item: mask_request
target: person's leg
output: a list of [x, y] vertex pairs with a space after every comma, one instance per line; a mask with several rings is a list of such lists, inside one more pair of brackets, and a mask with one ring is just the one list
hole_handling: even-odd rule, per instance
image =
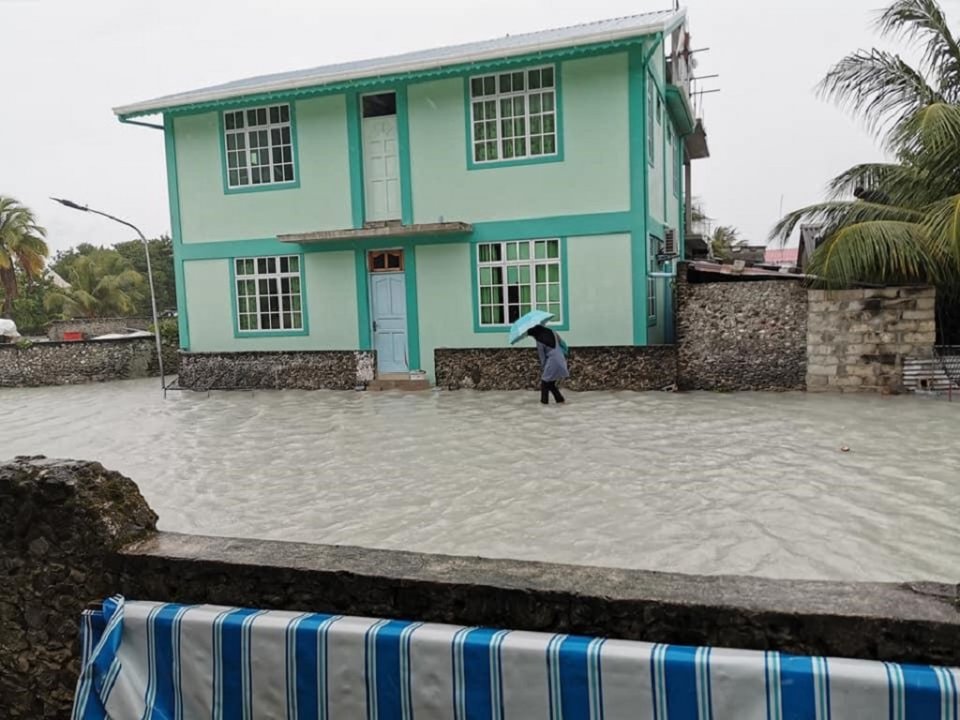
[[550, 392], [552, 393], [554, 398], [557, 403], [565, 403], [565, 398], [561, 393], [556, 382], [549, 383], [550, 388]]
[[540, 390], [541, 396], [541, 400], [540, 400], [542, 404], [549, 404], [549, 386], [550, 384], [544, 381], [541, 381]]

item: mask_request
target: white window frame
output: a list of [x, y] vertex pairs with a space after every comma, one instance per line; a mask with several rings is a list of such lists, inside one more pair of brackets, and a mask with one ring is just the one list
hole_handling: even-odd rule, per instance
[[658, 271], [657, 255], [660, 251], [661, 239], [653, 234], [648, 236], [648, 265], [647, 288], [647, 316], [649, 324], [654, 324], [657, 320], [658, 309], [657, 304], [657, 299], [656, 278], [652, 277], [651, 274]]
[[[470, 140], [470, 158], [473, 165], [484, 165], [518, 161], [530, 162], [558, 157], [560, 149], [559, 68], [554, 63], [473, 76], [468, 79]], [[503, 133], [503, 123], [509, 120], [523, 122], [524, 134], [515, 134], [508, 137], [514, 144], [511, 155], [507, 158], [504, 150], [507, 140]], [[530, 89], [530, 73], [551, 70], [553, 77], [552, 86]], [[514, 115], [504, 118], [502, 112], [502, 103], [508, 100], [512, 101], [522, 98], [524, 109], [523, 115]], [[516, 74], [522, 74], [525, 88], [521, 91], [504, 91], [502, 86], [503, 78], [510, 77], [512, 83]], [[477, 81], [484, 85], [491, 79], [495, 85], [495, 91], [491, 94], [475, 95], [474, 85]], [[478, 147], [483, 146], [485, 153], [490, 143], [495, 143], [498, 157], [478, 159]], [[531, 96], [539, 96], [541, 110], [537, 113], [531, 113]], [[541, 119], [541, 133], [533, 133], [531, 116]], [[544, 153], [542, 143], [552, 135], [553, 139], [553, 151]], [[486, 126], [493, 122], [497, 135], [492, 139], [486, 137]], [[495, 119], [486, 117], [486, 104], [493, 102], [495, 109]], [[535, 138], [541, 138], [541, 153], [533, 153], [532, 143]], [[551, 96], [552, 109], [544, 111], [543, 102], [546, 95]], [[553, 128], [551, 132], [545, 132], [542, 125], [552, 116]], [[477, 104], [484, 104], [484, 116], [479, 120], [476, 115]], [[519, 140], [523, 142], [524, 154], [516, 154], [516, 144]], [[483, 139], [477, 138], [478, 127], [483, 125], [485, 132]]]
[[[300, 255], [272, 256], [239, 257], [233, 259], [235, 304], [234, 310], [238, 334], [263, 333], [306, 333], [306, 314], [304, 294], [303, 259]], [[264, 316], [268, 317], [277, 314], [278, 326], [264, 327]], [[298, 290], [283, 291], [283, 280], [290, 280], [291, 289], [295, 278]], [[265, 309], [261, 306], [264, 299], [269, 303], [274, 297], [277, 301], [276, 311], [271, 307]], [[256, 320], [256, 327], [243, 327], [243, 317]], [[248, 292], [245, 284], [253, 282], [253, 293]], [[289, 310], [284, 305], [284, 299], [290, 300]], [[283, 260], [287, 263], [288, 271], [282, 270]], [[275, 292], [270, 291], [270, 282], [275, 283]], [[292, 262], [296, 263], [296, 270], [289, 270]], [[255, 310], [250, 310], [249, 303], [252, 299]], [[253, 271], [247, 271], [251, 262]]]
[[[564, 276], [562, 240], [555, 237], [521, 240], [501, 241], [478, 243], [473, 251], [476, 255], [477, 325], [482, 328], [508, 328], [511, 324], [510, 307], [519, 305], [518, 317], [532, 310], [539, 309], [554, 313], [555, 317], [549, 325], [562, 325], [564, 321]], [[530, 302], [525, 304], [521, 299], [510, 303], [509, 290], [511, 286], [530, 287]], [[484, 322], [483, 312], [485, 308], [501, 308], [505, 322]], [[500, 270], [501, 276], [499, 285], [482, 283], [484, 269]], [[482, 260], [481, 248], [500, 246], [500, 260]], [[501, 290], [501, 302], [484, 302], [484, 288]], [[518, 276], [522, 277], [525, 268], [530, 282], [509, 283], [510, 268], [516, 269]], [[545, 267], [547, 277], [546, 281], [537, 281], [537, 267]], [[510, 245], [515, 245], [518, 251], [516, 259], [508, 259]], [[536, 258], [537, 244], [544, 244], [544, 257]], [[538, 301], [538, 288], [545, 288], [546, 301]], [[549, 251], [549, 243], [556, 243], [556, 256], [550, 257]], [[553, 286], [557, 288], [556, 299], [550, 299], [550, 290]], [[555, 280], [550, 278], [551, 267], [556, 267]], [[522, 246], [526, 246], [528, 258], [523, 257]]]
[[[298, 176], [293, 106], [288, 102], [269, 105], [223, 111], [222, 119], [225, 184], [228, 190], [242, 190], [296, 185]], [[260, 146], [258, 136], [258, 147], [251, 149], [251, 136], [254, 132], [266, 134], [266, 148]], [[258, 118], [257, 123], [251, 126], [249, 122], [249, 112], [259, 113], [265, 113], [265, 122], [261, 123]], [[252, 162], [254, 153], [267, 152], [268, 163], [264, 164]], [[285, 176], [286, 165], [291, 167], [291, 177], [276, 181], [275, 174], [279, 167]], [[254, 169], [262, 173], [265, 167], [268, 172], [268, 181], [263, 181], [262, 176], [257, 182], [253, 181]], [[242, 115], [243, 128], [228, 127], [228, 116], [235, 124], [237, 115]], [[278, 112], [280, 118], [286, 109], [287, 120], [272, 121], [272, 112], [275, 108]], [[281, 161], [277, 162], [274, 156], [274, 150], [281, 150]], [[283, 130], [288, 132], [290, 142], [283, 142]], [[231, 182], [231, 175], [237, 172], [237, 182]], [[276, 142], [275, 131], [280, 133], [280, 141]], [[236, 156], [237, 162], [232, 168], [231, 163]], [[284, 156], [289, 151], [289, 162]], [[230, 147], [232, 137], [235, 147]], [[245, 174], [246, 182], [240, 182]]]

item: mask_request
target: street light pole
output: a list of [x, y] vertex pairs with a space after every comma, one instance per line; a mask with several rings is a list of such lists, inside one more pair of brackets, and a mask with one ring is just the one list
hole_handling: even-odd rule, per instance
[[162, 390], [166, 391], [159, 322], [154, 283], [148, 241], [142, 231], [136, 226], [129, 222], [111, 215], [65, 199], [50, 198], [64, 206], [75, 210], [97, 214], [133, 229], [138, 235], [144, 248], [147, 272], [151, 298], [153, 325]]

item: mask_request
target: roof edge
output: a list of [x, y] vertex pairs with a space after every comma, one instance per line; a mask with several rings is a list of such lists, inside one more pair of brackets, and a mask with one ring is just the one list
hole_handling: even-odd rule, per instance
[[552, 42], [534, 42], [507, 49], [495, 49], [467, 54], [449, 61], [422, 60], [392, 65], [388, 64], [359, 71], [349, 71], [327, 77], [319, 81], [315, 78], [301, 78], [293, 80], [266, 82], [262, 85], [240, 91], [222, 90], [196, 91], [192, 98], [177, 100], [180, 96], [191, 94], [191, 91], [115, 107], [111, 110], [118, 118], [125, 119], [158, 113], [189, 105], [208, 103], [269, 93], [301, 90], [307, 88], [320, 87], [384, 76], [392, 76], [508, 58], [536, 52], [546, 52], [607, 42], [613, 42], [642, 37], [657, 32], [665, 32], [666, 28], [675, 27], [686, 19], [686, 8], [681, 8], [660, 20], [627, 30], [590, 33], [574, 40], [560, 40]]

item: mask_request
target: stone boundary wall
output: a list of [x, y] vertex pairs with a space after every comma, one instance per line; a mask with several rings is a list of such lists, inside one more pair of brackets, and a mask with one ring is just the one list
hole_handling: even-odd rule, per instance
[[[676, 353], [672, 346], [611, 346], [607, 347], [572, 347], [568, 360], [571, 378], [562, 384], [573, 391], [663, 390], [675, 385], [677, 376]], [[531, 347], [516, 348], [470, 349], [439, 349], [435, 350], [436, 385], [448, 390], [466, 389], [507, 391], [539, 388], [540, 370], [537, 352]]]
[[157, 520], [133, 482], [96, 464], [34, 459], [0, 465], [0, 715], [4, 720], [68, 718], [79, 668], [78, 639], [80, 613], [91, 600], [114, 594], [119, 580], [108, 572], [109, 560], [124, 546], [154, 531]]
[[642, 571], [372, 550], [363, 548], [204, 537], [155, 532], [156, 518], [132, 481], [95, 463], [20, 458], [0, 466], [0, 669], [0, 705], [5, 720], [67, 717], [78, 670], [77, 632], [80, 612], [87, 604], [119, 592], [132, 599], [232, 605], [385, 617], [526, 630], [572, 633], [649, 641], [949, 665], [960, 665], [960, 609], [957, 586], [929, 583], [900, 584], [785, 581], [729, 576], [693, 576]]
[[371, 382], [375, 379], [376, 356], [374, 351], [297, 351], [293, 352], [244, 352], [198, 353], [184, 352], [180, 353], [179, 386], [186, 389], [204, 391], [214, 389], [252, 389], [353, 390]]
[[100, 318], [61, 320], [52, 321], [49, 325], [47, 332], [48, 338], [52, 341], [62, 341], [66, 332], [83, 332], [89, 337], [122, 332], [126, 329], [135, 329], [149, 331], [152, 326], [151, 318], [133, 317], [127, 318]]
[[[155, 339], [151, 337], [80, 342], [41, 342], [25, 347], [14, 345], [0, 345], [0, 387], [66, 385], [158, 376]], [[164, 353], [165, 373], [176, 373], [176, 367], [168, 363], [169, 353]]]
[[781, 279], [763, 280], [729, 280], [728, 276], [711, 282], [690, 282], [692, 272], [686, 263], [678, 267], [677, 290], [677, 345], [679, 376], [678, 384], [681, 390], [746, 391], [789, 391], [805, 389], [808, 302], [807, 291], [798, 280]]
[[828, 291], [811, 290], [807, 342], [808, 364], [806, 374], [807, 390], [813, 392], [835, 391], [897, 393], [904, 389], [904, 361], [906, 357], [925, 359], [933, 357], [936, 334], [935, 307], [936, 302], [935, 289], [926, 287], [893, 288]]

